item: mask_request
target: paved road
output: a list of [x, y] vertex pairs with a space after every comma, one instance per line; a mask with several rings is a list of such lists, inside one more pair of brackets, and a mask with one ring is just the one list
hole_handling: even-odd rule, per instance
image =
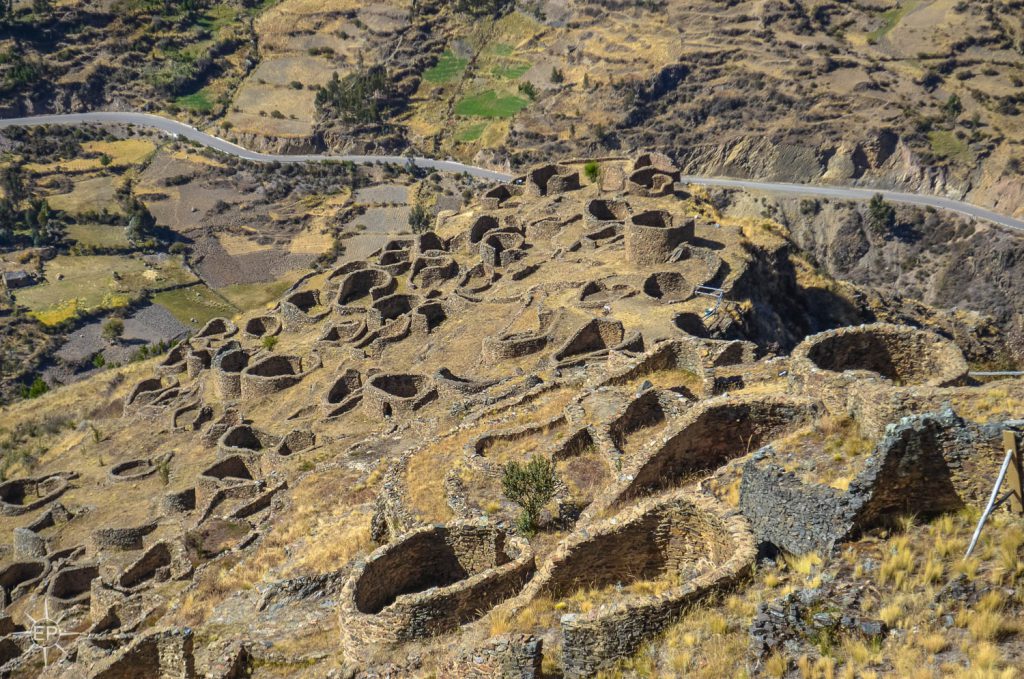
[[[251, 161], [262, 162], [298, 163], [329, 161], [349, 161], [360, 164], [379, 163], [407, 163], [410, 159], [405, 156], [289, 154], [269, 154], [252, 151], [199, 130], [185, 123], [152, 114], [129, 112], [91, 112], [83, 113], [44, 115], [21, 118], [0, 119], [0, 129], [13, 126], [44, 125], [50, 124], [71, 125], [86, 123], [121, 123], [153, 128], [195, 141], [210, 148]], [[414, 157], [413, 161], [416, 165], [430, 169], [460, 173], [464, 172], [481, 179], [500, 181], [510, 181], [513, 175], [451, 161]]]
[[[0, 119], [0, 127], [54, 124], [71, 125], [85, 123], [122, 123], [154, 128], [195, 141], [203, 145], [250, 161], [263, 162], [298, 163], [329, 161], [349, 161], [360, 164], [379, 163], [406, 163], [410, 158], [403, 156], [288, 154], [268, 154], [252, 151], [178, 121], [151, 114], [132, 112], [93, 112], [83, 113], [44, 115], [22, 118]], [[862, 188], [796, 184], [694, 176], [683, 176], [682, 182], [702, 185], [751, 190], [780, 194], [859, 201], [868, 200], [879, 192], [889, 201], [952, 211], [1014, 229], [1024, 230], [1024, 219], [1018, 219], [961, 201], [935, 196]], [[428, 169], [468, 174], [485, 180], [510, 181], [513, 175], [451, 161], [416, 157], [411, 160], [417, 165]]]
[[757, 181], [696, 176], [683, 176], [680, 182], [700, 185], [770, 192], [770, 193], [858, 201], [869, 200], [876, 194], [880, 193], [888, 201], [952, 211], [972, 217], [989, 221], [1013, 229], [1024, 230], [1024, 219], [1018, 219], [958, 200], [923, 194], [915, 194], [879, 189], [858, 188]]

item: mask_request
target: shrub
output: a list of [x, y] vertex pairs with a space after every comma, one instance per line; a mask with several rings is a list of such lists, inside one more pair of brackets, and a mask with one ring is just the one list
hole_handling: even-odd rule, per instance
[[392, 106], [393, 88], [391, 79], [384, 66], [378, 65], [351, 74], [339, 79], [337, 72], [333, 73], [331, 80], [317, 92], [315, 100], [316, 109], [322, 117], [337, 117], [346, 122], [367, 124], [381, 122], [387, 109]]
[[101, 336], [109, 342], [115, 342], [121, 338], [124, 332], [124, 321], [119, 318], [113, 317], [108, 319], [103, 323], [101, 331]]
[[556, 67], [552, 67], [552, 70], [550, 76], [550, 80], [552, 83], [559, 84], [564, 82], [564, 74], [561, 70]]
[[21, 389], [21, 397], [28, 399], [34, 399], [44, 394], [49, 391], [49, 387], [43, 379], [37, 375], [30, 385], [23, 385]]
[[595, 183], [599, 177], [600, 169], [599, 164], [595, 161], [588, 161], [584, 166], [584, 174], [591, 183]]
[[431, 216], [427, 208], [420, 203], [416, 203], [412, 208], [409, 215], [408, 221], [411, 228], [414, 233], [422, 233], [430, 229]]
[[278, 336], [269, 335], [262, 338], [261, 343], [264, 349], [269, 351], [273, 351], [278, 341]]
[[895, 224], [895, 210], [890, 204], [885, 201], [881, 193], [874, 195], [869, 204], [868, 223], [871, 230], [877, 234], [884, 234], [889, 232]]
[[523, 465], [513, 460], [502, 466], [502, 485], [505, 496], [523, 509], [517, 523], [518, 527], [525, 535], [535, 533], [539, 512], [554, 496], [558, 480], [554, 465], [549, 459], [535, 454], [528, 463]]
[[536, 100], [537, 92], [535, 87], [532, 83], [528, 82], [522, 82], [518, 87], [519, 91], [527, 96], [531, 100]]

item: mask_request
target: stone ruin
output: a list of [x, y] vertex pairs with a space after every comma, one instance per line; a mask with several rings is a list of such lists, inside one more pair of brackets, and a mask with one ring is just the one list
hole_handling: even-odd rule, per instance
[[[276, 305], [233, 320], [215, 319], [159, 361], [150, 375], [124, 388], [124, 420], [169, 442], [155, 450], [103, 447], [112, 460], [96, 480], [110, 496], [146, 493], [153, 515], [91, 525], [73, 474], [51, 472], [0, 484], [0, 515], [14, 518], [11, 558], [0, 570], [4, 604], [18, 608], [41, 595], [82, 623], [81, 656], [91, 669], [68, 662], [69, 676], [152, 676], [193, 670], [192, 636], [184, 630], [143, 632], [166, 603], [160, 588], [244, 558], [267, 534], [269, 520], [289, 511], [289, 487], [340, 465], [359, 476], [373, 507], [371, 534], [380, 547], [332, 573], [294, 582], [293, 602], [323, 590], [340, 602], [341, 654], [355, 666], [377, 671], [379, 660], [439, 652], [441, 677], [535, 676], [546, 653], [567, 677], [590, 676], [640, 648], [703, 597], [740, 583], [762, 545], [794, 552], [828, 549], [909, 509], [927, 513], [955, 510], [978, 496], [962, 477], [973, 456], [993, 446], [994, 429], [966, 423], [942, 407], [953, 389], [969, 389], [965, 357], [951, 341], [927, 331], [884, 323], [832, 330], [807, 337], [790, 352], [743, 340], [751, 319], [730, 298], [752, 252], [740, 231], [689, 217], [677, 202], [679, 172], [665, 156], [650, 154], [625, 169], [619, 192], [581, 183], [576, 165], [540, 166], [515, 183], [489, 188], [471, 213], [438, 215], [434, 231], [392, 238], [369, 257], [300, 279]], [[844, 489], [792, 472], [779, 442], [825, 415], [856, 417], [877, 443]], [[517, 509], [500, 495], [501, 464], [534, 455], [551, 460], [562, 480], [541, 519], [545, 534], [536, 552], [513, 529]], [[491, 622], [543, 599], [566, 602], [582, 591], [599, 599], [592, 611], [568, 611], [553, 629], [490, 636]], [[415, 474], [436, 473], [440, 517], [415, 494]], [[720, 477], [738, 481], [739, 507], [710, 495]], [[724, 301], [714, 315], [697, 293], [702, 285], [722, 286]], [[0, 637], [0, 659], [13, 667], [27, 660]], [[275, 596], [263, 591], [251, 616], [273, 615]], [[417, 667], [398, 666], [392, 676], [416, 676]], [[448, 439], [437, 426], [457, 422]]]
[[70, 473], [59, 473], [33, 478], [24, 478], [7, 481], [0, 483], [0, 514], [10, 516], [25, 514], [49, 504], [53, 502], [69, 489], [71, 480], [77, 475]]
[[626, 181], [626, 191], [634, 195], [648, 197], [658, 197], [670, 195], [675, 192], [675, 184], [680, 178], [680, 172], [669, 158], [663, 154], [657, 153], [645, 153], [637, 158]]
[[624, 232], [627, 259], [636, 266], [655, 266], [666, 263], [678, 247], [693, 239], [695, 223], [691, 217], [677, 223], [676, 219], [670, 212], [663, 210], [650, 210], [631, 216], [627, 221]]
[[527, 174], [525, 184], [525, 196], [543, 197], [580, 189], [579, 172], [562, 165], [550, 164], [533, 169]]
[[256, 316], [248, 320], [245, 325], [243, 331], [247, 337], [255, 339], [278, 335], [282, 331], [283, 327], [281, 321], [277, 316], [272, 315]]
[[910, 513], [926, 516], [961, 509], [965, 504], [966, 490], [957, 478], [966, 461], [979, 446], [996, 448], [998, 431], [968, 425], [951, 411], [909, 416], [889, 426], [884, 436], [845, 490], [803, 481], [777, 464], [772, 446], [758, 450], [744, 466], [741, 489], [741, 508], [750, 520], [759, 542], [767, 542], [792, 553], [830, 550], [835, 543], [853, 538], [857, 533]]
[[241, 371], [240, 390], [242, 398], [250, 399], [271, 394], [288, 388], [300, 382], [311, 372], [320, 367], [321, 361], [318, 355], [314, 354], [306, 358], [297, 356], [275, 355], [268, 356], [248, 365]]
[[389, 418], [397, 414], [407, 414], [419, 409], [436, 398], [437, 392], [429, 377], [421, 375], [381, 373], [370, 377], [363, 390], [362, 404], [363, 410], [368, 416]]
[[281, 302], [278, 309], [284, 329], [294, 332], [300, 330], [304, 327], [318, 323], [329, 315], [330, 310], [322, 304], [319, 291], [315, 290], [304, 290], [293, 293]]
[[534, 571], [533, 553], [525, 539], [507, 535], [484, 520], [425, 527], [412, 531], [393, 543], [378, 549], [357, 565], [342, 592], [340, 626], [343, 632], [342, 647], [347, 657], [358, 663], [368, 653], [386, 645], [450, 632], [482, 615], [491, 607], [517, 592]]
[[640, 580], [656, 580], [671, 574], [673, 578], [664, 594], [625, 594], [616, 597], [616, 601], [585, 614], [568, 614], [561, 616], [562, 666], [566, 677], [589, 677], [617, 658], [633, 654], [643, 643], [676, 620], [682, 609], [717, 589], [733, 585], [749, 571], [757, 551], [747, 522], [738, 513], [725, 511], [715, 500], [679, 491], [640, 503], [606, 521], [597, 523], [560, 543], [517, 600], [509, 604], [512, 610], [527, 605], [534, 597], [545, 596], [558, 600], [584, 589], [622, 588]]

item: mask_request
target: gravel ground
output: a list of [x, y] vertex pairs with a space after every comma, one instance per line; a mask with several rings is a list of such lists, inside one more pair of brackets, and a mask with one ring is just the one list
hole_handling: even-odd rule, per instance
[[407, 206], [399, 207], [372, 207], [367, 209], [365, 214], [358, 217], [352, 222], [352, 226], [361, 225], [365, 226], [365, 231], [372, 233], [395, 233], [409, 230], [408, 217], [411, 209]]
[[355, 204], [374, 205], [398, 203], [404, 204], [408, 202], [408, 187], [402, 185], [388, 184], [383, 184], [358, 189], [355, 194], [354, 199]]
[[195, 268], [201, 277], [210, 287], [220, 288], [233, 284], [243, 284], [269, 282], [276, 280], [289, 271], [308, 268], [317, 256], [310, 254], [291, 254], [282, 249], [264, 250], [236, 256], [232, 256], [224, 249], [216, 238], [204, 236], [196, 240], [194, 251]]
[[385, 234], [375, 234], [367, 233], [357, 235], [344, 240], [345, 249], [345, 255], [338, 259], [338, 265], [346, 262], [365, 259], [373, 252], [381, 248], [390, 238]]
[[180, 339], [190, 331], [162, 306], [152, 304], [137, 311], [126, 319], [124, 334], [118, 345], [111, 345], [101, 337], [102, 321], [91, 323], [69, 334], [67, 340], [54, 355], [59, 360], [48, 366], [42, 374], [48, 382], [68, 383], [86, 376], [93, 370], [75, 373], [69, 367], [86, 361], [97, 352], [101, 352], [108, 363], [126, 363], [141, 346]]

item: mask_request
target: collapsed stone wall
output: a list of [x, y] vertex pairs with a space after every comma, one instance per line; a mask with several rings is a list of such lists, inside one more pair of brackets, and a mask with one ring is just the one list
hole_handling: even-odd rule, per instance
[[583, 326], [579, 328], [553, 353], [552, 358], [557, 362], [590, 354], [596, 354], [616, 348], [627, 348], [622, 345], [637, 344], [636, 335], [627, 338], [623, 324], [619, 321], [612, 319], [595, 318], [586, 322]]
[[543, 642], [538, 637], [522, 634], [498, 635], [483, 644], [461, 652], [444, 667], [442, 676], [453, 677], [460, 679], [493, 679], [497, 678], [538, 679], [542, 677]]
[[965, 504], [955, 477], [966, 459], [978, 453], [979, 433], [949, 410], [939, 413], [909, 416], [892, 425], [867, 459], [862, 470], [844, 491], [821, 484], [803, 482], [776, 462], [774, 450], [769, 446], [756, 452], [744, 466], [741, 484], [741, 507], [759, 541], [768, 542], [791, 553], [830, 550], [834, 544], [898, 515], [911, 514], [925, 515], [957, 510]]

